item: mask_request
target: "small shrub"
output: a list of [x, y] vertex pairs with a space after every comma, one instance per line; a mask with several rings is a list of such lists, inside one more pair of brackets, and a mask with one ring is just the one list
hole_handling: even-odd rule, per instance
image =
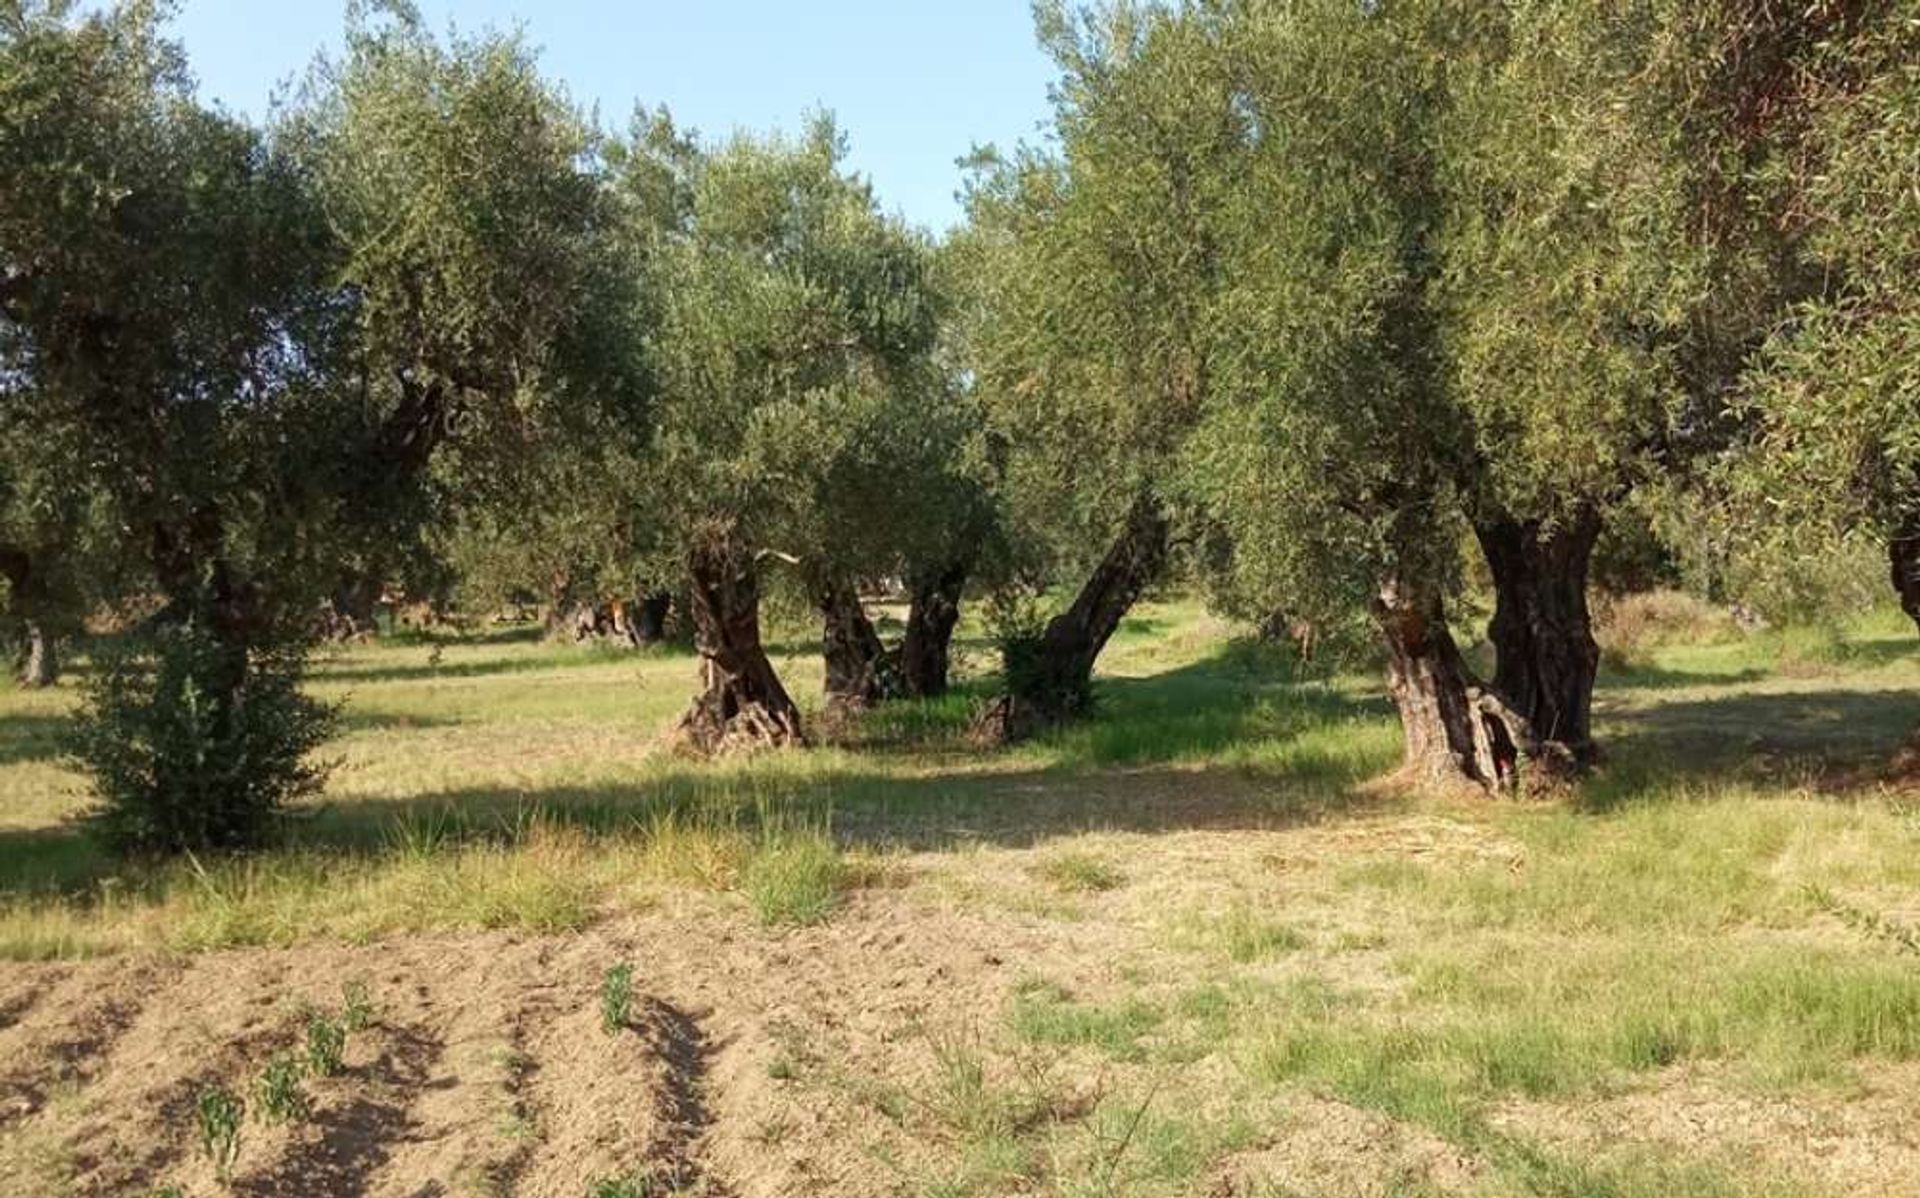
[[91, 780], [98, 804], [92, 815], [94, 828], [112, 850], [124, 853], [169, 853], [254, 846], [267, 840], [285, 803], [320, 787], [325, 771], [309, 761], [309, 755], [333, 733], [336, 711], [304, 696], [299, 689], [305, 662], [298, 649], [249, 650], [226, 643], [191, 620], [100, 655], [100, 669], [89, 681], [70, 749]]
[[195, 1112], [200, 1141], [204, 1153], [213, 1164], [217, 1175], [223, 1182], [228, 1178], [239, 1151], [244, 1105], [238, 1097], [218, 1086], [210, 1086], [201, 1090], [196, 1099]]
[[305, 1076], [305, 1068], [301, 1061], [290, 1054], [280, 1054], [270, 1060], [256, 1085], [256, 1116], [267, 1122], [279, 1123], [306, 1118], [310, 1110], [310, 1102], [300, 1086]]
[[631, 964], [623, 963], [606, 970], [601, 989], [601, 1011], [603, 1030], [610, 1035], [617, 1033], [630, 1025], [633, 990], [633, 968]]
[[313, 1075], [323, 1077], [333, 1076], [341, 1071], [347, 1039], [347, 1032], [344, 1025], [316, 1011], [308, 1017], [306, 1029], [306, 1065]]
[[362, 1032], [375, 1022], [375, 1013], [366, 984], [360, 981], [347, 982], [343, 990], [344, 1000], [342, 1023], [348, 1033]]

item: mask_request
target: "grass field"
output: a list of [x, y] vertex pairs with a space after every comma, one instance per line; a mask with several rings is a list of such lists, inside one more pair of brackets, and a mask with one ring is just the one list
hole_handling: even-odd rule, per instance
[[[984, 680], [941, 703], [884, 710], [832, 747], [712, 766], [672, 758], [654, 742], [692, 692], [692, 658], [545, 645], [522, 633], [354, 647], [322, 662], [313, 689], [344, 706], [329, 789], [275, 854], [144, 869], [105, 860], [68, 821], [86, 801], [57, 746], [75, 692], [0, 693], [0, 1192], [433, 1194], [1382, 1195], [1920, 1195], [1920, 801], [1876, 772], [1920, 720], [1920, 654], [1898, 620], [1640, 646], [1609, 672], [1598, 704], [1607, 765], [1581, 792], [1529, 801], [1410, 795], [1378, 783], [1397, 760], [1395, 723], [1370, 677], [1305, 677], [1188, 603], [1145, 608], [1106, 655], [1098, 718], [1016, 751], [979, 754], [963, 734]], [[244, 1094], [351, 985], [376, 1011], [334, 1075], [313, 1078], [303, 1118], [248, 1127], [226, 1184], [201, 1150], [193, 1106], [210, 1085]], [[778, 663], [797, 695], [818, 690], [818, 660], [799, 636]], [[633, 995], [608, 1019], [610, 972], [625, 964]]]

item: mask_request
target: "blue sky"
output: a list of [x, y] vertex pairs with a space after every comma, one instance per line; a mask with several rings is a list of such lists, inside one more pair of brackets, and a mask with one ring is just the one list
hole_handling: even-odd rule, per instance
[[[584, 104], [598, 104], [603, 122], [621, 128], [636, 101], [668, 104], [680, 122], [712, 138], [740, 128], [797, 130], [807, 110], [823, 105], [836, 113], [851, 142], [851, 165], [871, 178], [884, 206], [938, 232], [957, 220], [958, 159], [977, 142], [1008, 146], [1033, 137], [1046, 114], [1050, 65], [1034, 43], [1027, 0], [422, 0], [419, 8], [436, 30], [523, 26], [546, 71]], [[337, 44], [344, 9], [339, 0], [182, 0], [172, 32], [184, 43], [204, 97], [256, 118], [264, 115], [277, 86], [302, 71], [319, 49]]]

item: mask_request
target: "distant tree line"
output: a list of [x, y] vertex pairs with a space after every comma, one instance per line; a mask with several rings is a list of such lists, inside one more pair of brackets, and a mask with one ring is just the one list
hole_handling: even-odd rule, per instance
[[[965, 225], [939, 241], [883, 211], [824, 115], [796, 135], [702, 140], [656, 110], [609, 131], [580, 111], [516, 35], [433, 36], [404, 2], [352, 5], [345, 42], [260, 126], [201, 102], [159, 4], [0, 0], [0, 575], [23, 682], [49, 684], [90, 614], [114, 613], [79, 739], [123, 848], [165, 851], [259, 840], [282, 800], [317, 781], [306, 759], [330, 719], [298, 689], [315, 640], [368, 630], [380, 596], [533, 598], [557, 616], [656, 640], [670, 611], [692, 631], [702, 682], [677, 734], [698, 751], [805, 742], [801, 713], [762, 644], [767, 589], [797, 595], [819, 619], [829, 714], [944, 692], [962, 600], [992, 599], [1005, 691], [979, 714], [982, 736], [1020, 739], [1084, 711], [1100, 651], [1144, 592], [1178, 576], [1249, 619], [1364, 631], [1385, 661], [1414, 776], [1491, 787], [1588, 768], [1598, 656], [1588, 600], [1609, 539], [1653, 541], [1649, 511], [1714, 533], [1752, 576], [1781, 580], [1855, 542], [1879, 546], [1901, 604], [1920, 618], [1920, 2], [1907, 0], [1557, 2], [1248, 0], [1036, 6], [1038, 34], [1059, 68], [1051, 138], [968, 164]], [[1491, 587], [1493, 677], [1476, 677], [1454, 636], [1468, 578]], [[905, 592], [905, 637], [886, 645], [860, 596], [883, 579]]]

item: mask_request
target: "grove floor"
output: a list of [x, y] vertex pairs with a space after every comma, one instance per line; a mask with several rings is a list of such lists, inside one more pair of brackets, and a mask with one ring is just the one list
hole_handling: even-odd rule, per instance
[[[692, 686], [691, 660], [542, 645], [515, 634], [360, 646], [324, 663], [314, 689], [346, 705], [330, 789], [281, 851], [249, 859], [124, 868], [100, 856], [68, 820], [86, 802], [57, 745], [76, 693], [0, 693], [0, 1194], [587, 1195], [1746, 1195], [1920, 1195], [1920, 802], [1879, 767], [1920, 719], [1920, 655], [1890, 620], [1652, 650], [1606, 680], [1601, 706], [1609, 763], [1580, 793], [1530, 801], [1413, 795], [1379, 783], [1396, 756], [1392, 719], [1367, 679], [1305, 677], [1188, 604], [1146, 610], [1109, 653], [1098, 717], [1034, 747], [981, 755], [960, 735], [974, 694], [885, 713], [808, 753], [713, 766], [674, 760], [655, 741]], [[260, 1079], [273, 1059], [302, 1053], [314, 1014], [339, 1019], [353, 994], [371, 1008], [334, 1076], [307, 1078], [304, 1116], [266, 1121]], [[195, 1103], [217, 1087], [249, 1105], [232, 1172], [222, 1181], [201, 1142]], [[781, 665], [801, 693], [819, 682], [799, 639]]]

